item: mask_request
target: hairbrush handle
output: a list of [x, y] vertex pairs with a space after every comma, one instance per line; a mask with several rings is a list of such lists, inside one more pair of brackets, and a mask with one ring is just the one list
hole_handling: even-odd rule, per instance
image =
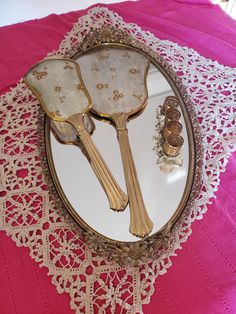
[[77, 134], [85, 150], [88, 159], [90, 163], [93, 170], [101, 184], [107, 196], [109, 203], [111, 209], [118, 211], [124, 210], [128, 202], [128, 198], [126, 194], [122, 191], [109, 169], [101, 155], [97, 149], [83, 123], [82, 114], [76, 114], [69, 118], [67, 121], [73, 125], [77, 132]]

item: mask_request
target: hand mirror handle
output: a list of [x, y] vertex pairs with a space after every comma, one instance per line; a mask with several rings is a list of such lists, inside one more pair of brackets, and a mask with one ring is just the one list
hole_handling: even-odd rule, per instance
[[128, 118], [128, 115], [125, 113], [117, 113], [110, 116], [110, 118], [116, 127], [118, 140], [119, 142], [123, 165], [126, 185], [128, 193], [129, 198], [130, 210], [130, 225], [129, 229], [132, 234], [139, 237], [144, 237], [149, 234], [153, 227], [153, 223], [149, 217], [143, 199], [141, 190], [138, 179], [135, 165], [132, 153], [128, 136], [128, 131], [126, 126]]

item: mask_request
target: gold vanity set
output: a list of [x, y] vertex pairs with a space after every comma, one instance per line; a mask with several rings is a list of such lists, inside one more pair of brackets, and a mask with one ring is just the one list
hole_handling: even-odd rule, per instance
[[[116, 251], [133, 255], [139, 259], [142, 254], [151, 257], [154, 246], [160, 239], [162, 241], [180, 217], [188, 201], [194, 177], [195, 158], [193, 134], [190, 120], [185, 107], [185, 97], [178, 83], [162, 63], [158, 56], [143, 44], [138, 42], [124, 32], [109, 28], [102, 28], [89, 33], [72, 59], [55, 57], [46, 59], [33, 66], [24, 77], [25, 82], [38, 99], [45, 113], [45, 140], [48, 159], [48, 164], [52, 180], [60, 197], [72, 216], [84, 231], [89, 243], [90, 234], [96, 234], [101, 241], [101, 247], [106, 243], [110, 243]], [[148, 198], [143, 196], [142, 185], [146, 178], [137, 170], [135, 159], [136, 155], [133, 150], [132, 141], [128, 132], [128, 123], [133, 124], [144, 116], [148, 107], [152, 106], [149, 93], [149, 82], [152, 73], [168, 82], [171, 92], [159, 97], [159, 115], [162, 122], [159, 128], [161, 154], [168, 160], [181, 156], [186, 162], [185, 182], [171, 213], [161, 225], [155, 228], [154, 211], [149, 211]], [[108, 232], [97, 229], [76, 210], [62, 186], [53, 160], [57, 158], [53, 153], [51, 133], [58, 143], [54, 145], [66, 144], [62, 149], [72, 149], [79, 146], [83, 159], [87, 160], [105, 194], [109, 204], [103, 211], [109, 213], [109, 208], [113, 210], [117, 220], [129, 207], [128, 216], [128, 231], [133, 238], [109, 236]], [[120, 183], [109, 162], [105, 161], [104, 154], [98, 146], [95, 138], [98, 128], [104, 125], [109, 134], [109, 124], [115, 128], [123, 171], [126, 189], [120, 187]], [[87, 198], [92, 198], [93, 186], [87, 194]], [[109, 145], [104, 135], [103, 140], [103, 147]], [[167, 181], [174, 180], [173, 172]], [[157, 81], [154, 90], [158, 90], [159, 86]], [[112, 151], [114, 147], [105, 147]], [[184, 157], [184, 148], [188, 157]], [[157, 195], [159, 187], [155, 186]], [[171, 197], [167, 192], [166, 199]], [[140, 136], [140, 146], [143, 140]], [[132, 245], [137, 247], [132, 251]], [[91, 212], [96, 209], [91, 208]]]

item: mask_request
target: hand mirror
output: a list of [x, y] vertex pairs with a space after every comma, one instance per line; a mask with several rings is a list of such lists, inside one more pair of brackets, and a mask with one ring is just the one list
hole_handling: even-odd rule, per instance
[[123, 210], [127, 204], [127, 197], [119, 187], [114, 178], [111, 174], [106, 164], [91, 139], [91, 138], [84, 125], [83, 118], [84, 114], [91, 108], [91, 99], [84, 85], [78, 64], [70, 60], [64, 59], [50, 59], [41, 62], [34, 66], [26, 75], [24, 79], [26, 83], [35, 94], [39, 100], [44, 110], [51, 119], [61, 122], [68, 122], [74, 127], [87, 155], [91, 161], [93, 169], [99, 179], [104, 190], [107, 195], [109, 202], [111, 208], [115, 210]]
[[[146, 79], [150, 61], [138, 52], [125, 50], [121, 48], [105, 48], [101, 51], [93, 51], [79, 58], [78, 62], [80, 66], [84, 81], [90, 93], [93, 103], [91, 110], [99, 117], [108, 119], [112, 122], [116, 129], [121, 153], [126, 185], [128, 193], [130, 209], [130, 225], [129, 229], [131, 233], [139, 237], [144, 237], [152, 231], [153, 224], [147, 213], [143, 199], [128, 137], [128, 131], [126, 125], [128, 120], [140, 114], [144, 109], [146, 105], [148, 96], [147, 90]], [[91, 64], [90, 68], [87, 64]]]

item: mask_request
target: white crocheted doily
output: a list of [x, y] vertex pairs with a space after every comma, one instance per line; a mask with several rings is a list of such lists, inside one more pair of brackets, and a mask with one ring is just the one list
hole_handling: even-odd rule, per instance
[[38, 102], [21, 79], [17, 86], [1, 97], [0, 110], [0, 180], [1, 184], [0, 211], [0, 229], [5, 231], [19, 246], [29, 247], [32, 258], [48, 269], [48, 275], [52, 276], [52, 281], [59, 293], [66, 292], [70, 294], [71, 299], [70, 306], [79, 313], [142, 313], [142, 304], [149, 302], [154, 290], [153, 285], [158, 275], [164, 274], [171, 265], [171, 256], [176, 255], [176, 251], [191, 233], [191, 224], [196, 220], [202, 219], [211, 198], [218, 189], [220, 173], [225, 170], [230, 153], [236, 148], [236, 70], [200, 56], [195, 50], [183, 47], [167, 40], [160, 40], [150, 33], [141, 30], [137, 25], [125, 23], [120, 16], [103, 7], [98, 7], [93, 9], [87, 14], [81, 17], [62, 42], [58, 50], [49, 54], [54, 55], [67, 56], [92, 28], [98, 28], [104, 25], [115, 26], [126, 31], [158, 53], [169, 63], [181, 78], [191, 98], [198, 116], [200, 129], [203, 135], [204, 163], [200, 194], [197, 197], [191, 211], [175, 234], [167, 253], [153, 262], [145, 264], [140, 267], [122, 267], [113, 262], [109, 262], [89, 249], [77, 230], [73, 229], [68, 217], [61, 215], [61, 210], [49, 189], [44, 178], [38, 146], [38, 131], [37, 127], [39, 112]]

